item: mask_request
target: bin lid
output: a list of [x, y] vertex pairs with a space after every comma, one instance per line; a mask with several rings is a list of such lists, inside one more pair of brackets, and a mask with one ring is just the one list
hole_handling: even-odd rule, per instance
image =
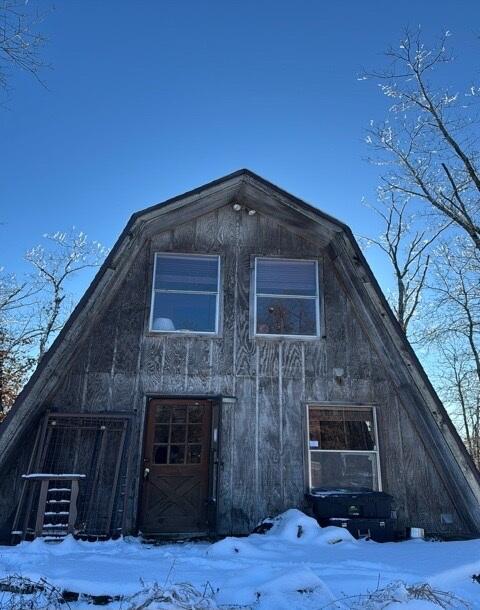
[[391, 498], [391, 496], [383, 492], [373, 490], [369, 488], [360, 487], [356, 488], [344, 488], [322, 487], [312, 488], [312, 489], [309, 495], [313, 497], [342, 496], [346, 496], [373, 495], [379, 497], [387, 497]]

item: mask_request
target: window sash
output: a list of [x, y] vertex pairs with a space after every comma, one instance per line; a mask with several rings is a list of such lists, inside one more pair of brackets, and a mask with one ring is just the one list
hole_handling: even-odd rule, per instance
[[[295, 259], [268, 257], [256, 257], [254, 267], [254, 286], [253, 321], [254, 327], [253, 332], [255, 336], [270, 337], [310, 338], [320, 337], [319, 293], [318, 268], [318, 261], [314, 259]], [[258, 332], [258, 298], [290, 299], [309, 300], [314, 301], [315, 305], [315, 334], [275, 333], [266, 333]], [[258, 263], [262, 261], [269, 261], [291, 263], [313, 263], [315, 294], [313, 295], [292, 294], [261, 292], [257, 291], [258, 281]]]
[[[368, 487], [374, 490], [381, 490], [379, 463], [379, 457], [377, 451], [344, 451], [312, 450], [309, 457], [310, 467], [310, 489], [319, 487], [336, 488], [349, 488]], [[320, 474], [320, 480], [314, 482], [314, 477]], [[360, 462], [354, 458], [361, 458]], [[324, 461], [321, 456], [325, 457]]]
[[[221, 263], [220, 255], [201, 254], [189, 253], [169, 253], [155, 252], [152, 286], [152, 292], [150, 310], [150, 322], [149, 326], [150, 332], [160, 333], [193, 334], [200, 334], [217, 335], [219, 330], [220, 311], [219, 313], [220, 301]], [[194, 330], [172, 329], [166, 330], [154, 328], [155, 298], [157, 294], [201, 295], [208, 295], [215, 296], [215, 326], [214, 330]], [[157, 278], [157, 268], [158, 260], [162, 258], [187, 258], [213, 260], [217, 262], [216, 269], [216, 290], [207, 290], [160, 288], [156, 286]]]
[[[309, 489], [312, 490], [312, 454], [331, 454], [364, 455], [371, 455], [375, 456], [375, 466], [374, 479], [377, 485], [377, 489], [381, 492], [382, 486], [379, 445], [378, 442], [378, 431], [376, 409], [374, 406], [362, 405], [328, 405], [322, 406], [309, 404], [307, 407], [307, 437], [308, 459], [308, 479]], [[374, 449], [362, 450], [356, 449], [352, 450], [344, 449], [322, 449], [310, 446], [310, 412], [314, 410], [321, 411], [338, 411], [340, 416], [341, 411], [352, 411], [360, 413], [370, 412], [373, 425]]]
[[311, 407], [309, 413], [309, 440], [318, 443], [318, 450], [343, 451], [374, 451], [376, 447], [376, 439], [373, 413], [371, 409], [358, 407], [353, 409], [346, 407], [339, 408]]
[[257, 257], [256, 289], [259, 294], [265, 294], [279, 296], [304, 296], [313, 298], [317, 296], [316, 267], [316, 261], [313, 259], [295, 259], [264, 257]]
[[[218, 292], [219, 286], [219, 255], [171, 253], [155, 253], [154, 277], [153, 286], [155, 290], [179, 292], [203, 292], [214, 293]], [[213, 277], [209, 276], [208, 272], [202, 275], [201, 264], [203, 262], [207, 263], [211, 268], [215, 267], [216, 279], [215, 289], [212, 284]], [[167, 261], [165, 264], [165, 269], [159, 268], [159, 260]], [[192, 268], [187, 267], [189, 259], [192, 263]], [[175, 270], [175, 262], [179, 265]], [[182, 281], [186, 287], [181, 287]], [[203, 282], [207, 287], [201, 287]], [[160, 285], [163, 279], [164, 285]], [[174, 286], [177, 282], [180, 286]], [[205, 271], [212, 271], [212, 268]], [[216, 266], [211, 264], [216, 262]], [[174, 261], [172, 268], [172, 261]]]

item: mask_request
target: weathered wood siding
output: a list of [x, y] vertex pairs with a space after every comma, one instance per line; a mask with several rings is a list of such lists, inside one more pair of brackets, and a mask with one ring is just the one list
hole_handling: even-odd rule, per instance
[[[307, 487], [306, 458], [306, 404], [311, 401], [376, 404], [383, 488], [395, 497], [401, 524], [419, 526], [435, 532], [460, 533], [465, 530], [437, 467], [392, 385], [388, 370], [372, 343], [335, 266], [326, 250], [281, 226], [275, 218], [236, 212], [229, 205], [147, 239], [133, 262], [121, 287], [111, 296], [108, 307], [92, 324], [57, 390], [48, 400], [46, 407], [76, 411], [129, 411], [135, 413], [128, 456], [126, 531], [135, 530], [146, 396], [154, 394], [222, 395], [236, 398], [222, 406], [220, 438], [221, 446], [218, 494], [218, 533], [247, 533], [260, 519], [292, 507], [304, 507]], [[221, 255], [222, 279], [222, 332], [219, 338], [154, 334], [147, 332], [154, 254], [158, 251], [214, 253]], [[321, 304], [321, 338], [317, 340], [265, 339], [253, 338], [250, 317], [251, 263], [253, 255], [279, 255], [291, 258], [314, 258], [319, 261]], [[340, 384], [333, 376], [333, 369], [342, 368], [345, 373]]]

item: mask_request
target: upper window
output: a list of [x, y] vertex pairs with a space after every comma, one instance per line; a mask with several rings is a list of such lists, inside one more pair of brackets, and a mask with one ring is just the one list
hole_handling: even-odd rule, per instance
[[187, 332], [218, 333], [219, 282], [219, 270], [220, 260], [218, 256], [210, 255], [162, 254], [157, 253], [155, 257], [153, 290], [150, 327], [152, 331], [167, 332]]
[[379, 489], [378, 451], [376, 434], [375, 413], [373, 407], [325, 407], [309, 406], [308, 413], [310, 468], [310, 488], [325, 488], [329, 489], [348, 488], [353, 489], [357, 488]]
[[318, 276], [316, 261], [257, 258], [255, 273], [255, 333], [259, 335], [319, 336]]

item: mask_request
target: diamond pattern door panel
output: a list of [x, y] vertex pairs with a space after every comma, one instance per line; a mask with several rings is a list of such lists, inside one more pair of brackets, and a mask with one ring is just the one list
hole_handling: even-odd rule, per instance
[[143, 534], [174, 534], [208, 532], [207, 506], [209, 483], [209, 461], [210, 447], [211, 405], [209, 401], [155, 399], [150, 402], [148, 410], [144, 460], [144, 477], [142, 489], [142, 501], [140, 517], [140, 528]]

